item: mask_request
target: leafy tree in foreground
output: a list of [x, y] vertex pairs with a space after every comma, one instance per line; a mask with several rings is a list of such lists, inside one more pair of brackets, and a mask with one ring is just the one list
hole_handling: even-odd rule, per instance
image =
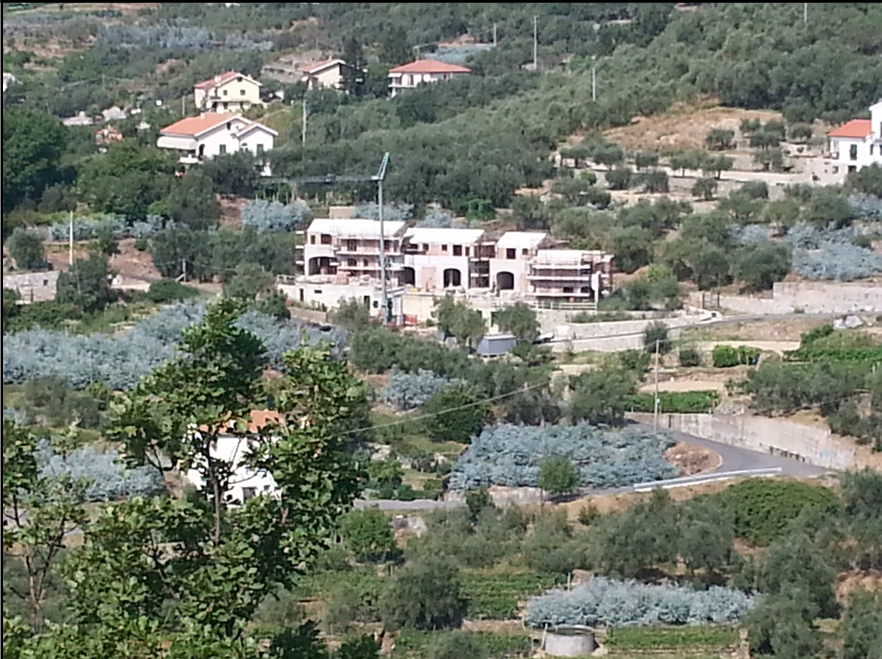
[[4, 112], [2, 130], [3, 162], [2, 173], [2, 207], [4, 215], [25, 199], [38, 200], [46, 188], [58, 182], [62, 175], [60, 168], [61, 158], [66, 145], [68, 130], [56, 117], [41, 111], [9, 109]]
[[[261, 397], [261, 374], [266, 362], [264, 345], [252, 334], [234, 326], [240, 310], [228, 299], [208, 309], [203, 321], [185, 331], [178, 358], [163, 364], [115, 404], [108, 436], [123, 443], [129, 464], [198, 472], [204, 485], [195, 495], [177, 500], [166, 497], [137, 498], [105, 507], [84, 533], [84, 545], [65, 563], [74, 625], [31, 640], [35, 656], [82, 657], [216, 657], [228, 659], [252, 656], [257, 642], [249, 624], [260, 602], [276, 589], [286, 587], [330, 543], [337, 517], [349, 507], [358, 490], [359, 470], [342, 448], [346, 425], [365, 394], [343, 362], [333, 360], [327, 347], [302, 347], [285, 355], [285, 380], [274, 389], [279, 420], [252, 434], [247, 430], [250, 413]], [[278, 486], [277, 496], [256, 496], [241, 504], [229, 496], [235, 463], [210, 449], [221, 433], [241, 438], [241, 462], [253, 470], [266, 470]], [[303, 629], [270, 638], [270, 657], [314, 656], [292, 648], [304, 648]]]
[[539, 487], [553, 497], [565, 495], [573, 492], [579, 486], [579, 477], [572, 462], [564, 456], [552, 456], [543, 461], [540, 467], [539, 478]]
[[13, 232], [7, 243], [10, 255], [15, 261], [17, 268], [21, 270], [36, 270], [46, 267], [46, 260], [42, 237], [37, 233], [18, 227]]
[[457, 301], [452, 295], [448, 295], [435, 301], [432, 314], [436, 321], [439, 329], [447, 335], [454, 337], [460, 346], [470, 348], [477, 344], [485, 334], [486, 329], [482, 314], [477, 310], [470, 307], [467, 302]]
[[817, 656], [820, 645], [820, 636], [813, 622], [818, 613], [817, 606], [799, 590], [789, 590], [783, 593], [768, 596], [747, 616], [746, 623], [748, 629], [751, 652], [751, 656], [772, 656], [784, 659], [810, 659]]
[[882, 659], [882, 598], [878, 592], [859, 591], [852, 594], [841, 629], [843, 645], [842, 652], [842, 659]]

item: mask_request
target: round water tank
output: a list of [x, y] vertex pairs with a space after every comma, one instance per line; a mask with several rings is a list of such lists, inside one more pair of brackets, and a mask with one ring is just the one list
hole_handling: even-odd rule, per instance
[[561, 627], [546, 632], [544, 639], [544, 650], [547, 655], [554, 657], [584, 657], [591, 654], [597, 647], [593, 630], [587, 627], [579, 626]]

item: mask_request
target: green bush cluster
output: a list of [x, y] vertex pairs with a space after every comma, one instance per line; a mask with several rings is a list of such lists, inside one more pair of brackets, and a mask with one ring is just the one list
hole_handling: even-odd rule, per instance
[[[720, 402], [720, 394], [715, 391], [691, 391], [689, 392], [659, 392], [659, 412], [664, 413], [705, 413], [711, 411]], [[633, 412], [654, 412], [655, 395], [651, 393], [640, 393], [627, 397], [626, 404]]]
[[714, 368], [729, 368], [740, 365], [756, 365], [761, 354], [761, 350], [747, 346], [741, 346], [735, 347], [724, 345], [716, 345], [712, 352], [712, 360]]

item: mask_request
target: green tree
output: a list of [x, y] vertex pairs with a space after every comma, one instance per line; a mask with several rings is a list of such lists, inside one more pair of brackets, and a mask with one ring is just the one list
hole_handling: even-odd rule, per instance
[[219, 194], [249, 197], [253, 195], [260, 178], [258, 166], [253, 155], [250, 151], [243, 149], [234, 153], [216, 156], [201, 164], [202, 173], [211, 181], [215, 190]]
[[109, 257], [119, 253], [119, 242], [111, 226], [105, 226], [100, 229], [93, 249], [99, 254]]
[[143, 147], [130, 139], [109, 147], [106, 153], [98, 155], [83, 165], [77, 183], [79, 190], [92, 207], [103, 212], [117, 214], [136, 219], [145, 219], [151, 204], [166, 198], [174, 182], [174, 164], [167, 154], [154, 147]]
[[391, 524], [389, 519], [377, 506], [362, 510], [352, 510], [340, 518], [340, 532], [345, 544], [353, 553], [357, 560], [365, 562], [376, 562], [389, 559], [396, 553], [397, 549]]
[[799, 203], [792, 199], [782, 199], [770, 201], [764, 206], [761, 216], [761, 220], [765, 223], [773, 225], [780, 229], [784, 229], [792, 227], [799, 218], [801, 209]]
[[882, 599], [877, 592], [867, 591], [859, 591], [851, 594], [849, 605], [846, 610], [844, 620], [841, 625], [841, 635], [843, 643], [842, 652], [842, 659], [882, 659]]
[[512, 305], [508, 305], [496, 313], [496, 324], [501, 331], [514, 335], [520, 341], [533, 341], [538, 334], [540, 325], [536, 313], [533, 308], [522, 302], [518, 302]]
[[670, 165], [672, 169], [681, 171], [681, 176], [686, 176], [686, 170], [691, 170], [693, 171], [702, 169], [707, 158], [707, 154], [702, 151], [693, 150], [675, 153], [670, 157]]
[[[24, 591], [12, 591], [25, 602], [28, 611], [30, 630], [35, 633], [42, 632], [45, 616], [44, 608], [49, 588], [57, 577], [58, 565], [65, 547], [67, 535], [84, 522], [86, 514], [82, 504], [88, 481], [65, 474], [54, 476], [43, 475], [38, 465], [37, 454], [39, 438], [19, 424], [4, 419], [3, 424], [3, 470], [2, 501], [4, 521], [2, 542], [5, 560], [20, 561], [24, 566], [27, 577]], [[65, 445], [70, 446], [71, 442], [56, 442], [55, 448], [65, 456]], [[4, 614], [4, 638], [6, 631], [6, 618]], [[7, 584], [4, 574], [4, 592]]]
[[608, 187], [612, 190], [626, 190], [630, 188], [632, 183], [633, 173], [631, 169], [627, 167], [617, 167], [606, 172], [606, 180]]
[[381, 39], [379, 57], [381, 62], [390, 66], [394, 66], [406, 63], [412, 61], [414, 58], [407, 34], [403, 27], [399, 26], [394, 26], [387, 29]]
[[483, 317], [479, 311], [470, 307], [467, 302], [457, 301], [451, 294], [442, 298], [435, 300], [432, 315], [435, 319], [438, 327], [445, 335], [454, 337], [461, 347], [470, 347], [476, 345], [485, 334], [486, 329]]
[[486, 406], [478, 397], [471, 387], [464, 385], [449, 385], [440, 390], [422, 406], [421, 413], [428, 416], [423, 422], [427, 432], [433, 441], [451, 441], [461, 443], [469, 443], [472, 437], [479, 434], [486, 420], [487, 410]]
[[41, 111], [10, 108], [4, 110], [2, 126], [3, 165], [2, 170], [2, 207], [4, 215], [26, 199], [39, 200], [44, 190], [62, 179], [61, 159], [67, 145], [68, 131], [57, 117]]
[[733, 275], [736, 280], [743, 282], [748, 289], [753, 290], [770, 289], [774, 283], [782, 280], [790, 271], [792, 263], [792, 251], [789, 245], [766, 240], [750, 245], [743, 246], [735, 256], [733, 264]]
[[657, 166], [659, 161], [659, 155], [654, 152], [641, 152], [643, 151], [635, 153], [634, 160], [635, 167], [639, 170], [643, 170]]
[[200, 170], [192, 170], [184, 176], [174, 180], [169, 194], [165, 201], [168, 216], [177, 223], [195, 230], [215, 229], [220, 213], [220, 207], [215, 194], [214, 186], [211, 179]]
[[716, 128], [709, 132], [705, 140], [706, 146], [712, 150], [724, 150], [732, 148], [734, 136], [735, 134], [733, 130]]
[[242, 263], [236, 266], [234, 276], [223, 285], [224, 295], [242, 300], [252, 301], [268, 294], [274, 290], [275, 278], [272, 274], [264, 271], [257, 263]]
[[663, 355], [668, 353], [671, 349], [671, 344], [667, 325], [661, 321], [654, 321], [646, 326], [643, 333], [643, 343], [644, 351], [651, 353], [655, 353], [657, 348], [659, 353]]
[[626, 409], [626, 399], [636, 391], [636, 379], [632, 373], [624, 370], [604, 368], [596, 371], [587, 372], [571, 379], [570, 386], [572, 394], [569, 404], [569, 415], [572, 422], [585, 420], [594, 425], [601, 424], [616, 425], [622, 423]]
[[798, 588], [803, 591], [803, 597], [812, 603], [822, 617], [835, 617], [839, 609], [833, 589], [833, 582], [836, 572], [805, 533], [800, 533], [784, 537], [771, 544], [759, 568], [757, 582], [760, 591], [772, 594], [786, 593], [789, 589]]
[[780, 172], [784, 167], [784, 157], [783, 150], [779, 148], [772, 148], [759, 151], [754, 153], [753, 158], [754, 162], [761, 166], [763, 171], [771, 171]]
[[694, 197], [703, 199], [706, 201], [712, 200], [716, 192], [718, 184], [715, 178], [699, 178], [693, 185], [691, 192]]
[[86, 313], [91, 313], [102, 310], [112, 303], [116, 298], [116, 294], [109, 284], [112, 274], [106, 257], [102, 255], [91, 254], [87, 260], [76, 260], [69, 271], [60, 273], [57, 282], [57, 290], [56, 301], [62, 304], [71, 304], [76, 306]]
[[566, 456], [552, 456], [544, 459], [540, 466], [538, 486], [553, 497], [569, 494], [576, 490], [579, 484], [579, 478], [574, 465]]
[[342, 82], [345, 93], [356, 96], [362, 96], [364, 92], [365, 74], [364, 70], [366, 65], [363, 49], [361, 44], [353, 35], [345, 40], [343, 49], [342, 58], [348, 66], [343, 71], [343, 78]]
[[462, 594], [461, 578], [458, 567], [446, 557], [435, 555], [425, 556], [397, 571], [391, 578], [380, 599], [380, 614], [385, 625], [392, 629], [404, 628], [431, 629], [458, 627], [466, 611], [467, 600]]
[[789, 590], [785, 592], [766, 597], [749, 614], [745, 622], [748, 630], [748, 636], [752, 655], [779, 657], [783, 659], [810, 659], [818, 656], [818, 650], [821, 645], [819, 634], [813, 622], [818, 612], [817, 606], [805, 598], [801, 590]]
[[615, 262], [617, 267], [624, 272], [631, 273], [651, 262], [653, 257], [653, 246], [654, 242], [652, 233], [648, 230], [638, 226], [631, 226], [616, 229], [611, 237], [611, 248], [615, 256]]
[[655, 169], [644, 172], [640, 177], [641, 183], [644, 187], [645, 192], [654, 194], [659, 193], [665, 193], [669, 192], [669, 185], [668, 174], [662, 170]]
[[13, 232], [7, 243], [10, 255], [15, 260], [17, 268], [21, 270], [36, 270], [45, 268], [47, 264], [42, 237], [38, 233], [17, 227]]
[[441, 635], [428, 647], [427, 659], [463, 659], [467, 657], [471, 659], [484, 659], [487, 653], [485, 648], [472, 633], [457, 631], [450, 634]]
[[[285, 354], [285, 379], [275, 387], [275, 401], [280, 420], [250, 434], [248, 428], [250, 412], [261, 397], [261, 373], [266, 363], [265, 348], [255, 336], [234, 326], [240, 310], [229, 299], [210, 306], [203, 321], [185, 331], [177, 358], [165, 363], [115, 402], [107, 437], [124, 444], [126, 458], [132, 465], [149, 464], [164, 470], [197, 470], [204, 486], [185, 499], [137, 498], [105, 508], [85, 531], [83, 544], [64, 565], [71, 592], [72, 626], [54, 630], [52, 638], [39, 640], [45, 657], [49, 640], [79, 648], [82, 656], [196, 656], [243, 657], [258, 641], [249, 624], [259, 603], [278, 588], [289, 588], [297, 574], [314, 563], [320, 549], [330, 544], [339, 515], [350, 506], [358, 490], [359, 473], [344, 449], [343, 438], [352, 412], [365, 395], [342, 361], [332, 359], [329, 347], [303, 347]], [[244, 502], [231, 501], [230, 490], [235, 471], [233, 461], [211, 449], [221, 433], [239, 437], [245, 447], [241, 461], [251, 470], [266, 470], [277, 485], [276, 496], [255, 496]], [[303, 652], [291, 655], [291, 647], [312, 647], [308, 628], [274, 634], [270, 639], [270, 656], [322, 656]]]
[[693, 280], [700, 290], [707, 290], [728, 284], [730, 280], [730, 268], [729, 255], [723, 250], [714, 246], [704, 245], [692, 247], [690, 262]]
[[706, 158], [702, 163], [701, 167], [705, 175], [712, 174], [718, 181], [721, 177], [722, 172], [731, 170], [734, 162], [731, 158], [721, 155]]
[[849, 188], [857, 192], [872, 195], [876, 197], [882, 198], [882, 166], [876, 164], [866, 166], [857, 171], [849, 173], [846, 183]]
[[478, 488], [470, 490], [466, 492], [466, 503], [472, 522], [475, 523], [480, 514], [486, 509], [494, 507], [493, 501], [486, 486], [483, 486]]
[[341, 300], [337, 308], [328, 313], [330, 322], [352, 331], [368, 327], [371, 323], [370, 307], [354, 297], [347, 300]]

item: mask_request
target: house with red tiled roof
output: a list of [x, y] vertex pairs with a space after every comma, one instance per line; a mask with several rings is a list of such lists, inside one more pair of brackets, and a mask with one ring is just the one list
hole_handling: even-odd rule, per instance
[[244, 111], [253, 106], [262, 105], [260, 94], [261, 83], [246, 75], [235, 71], [229, 71], [198, 83], [194, 87], [195, 107], [202, 111], [210, 111], [218, 113], [235, 113]]
[[[312, 90], [321, 88], [343, 90], [345, 78], [351, 71], [356, 71], [356, 67], [351, 66], [343, 59], [335, 58], [316, 63], [301, 69], [302, 76], [301, 81], [306, 84], [308, 89]], [[360, 75], [364, 75], [365, 71], [361, 70]]]
[[870, 107], [870, 119], [853, 119], [835, 128], [827, 133], [828, 143], [828, 153], [823, 156], [811, 159], [808, 163], [813, 182], [822, 185], [841, 185], [849, 174], [871, 165], [882, 166], [882, 99]]
[[[247, 428], [244, 433], [237, 433], [234, 427], [230, 426], [229, 432], [219, 434], [210, 449], [212, 457], [230, 463], [233, 469], [233, 476], [230, 482], [230, 489], [227, 493], [234, 503], [241, 504], [251, 498], [261, 495], [277, 495], [276, 483], [270, 474], [264, 471], [249, 468], [245, 463], [245, 457], [251, 448], [253, 448], [260, 432], [270, 424], [278, 424], [282, 422], [282, 417], [278, 412], [269, 410], [252, 410], [247, 423]], [[197, 469], [193, 468], [187, 472], [186, 477], [194, 487], [201, 488], [204, 484]], [[204, 432], [208, 429], [204, 426], [192, 431], [196, 433]]]
[[[200, 163], [215, 156], [235, 153], [244, 150], [251, 152], [257, 159], [263, 159], [264, 155], [273, 148], [277, 132], [257, 122], [235, 115], [208, 112], [192, 117], [187, 117], [161, 129], [157, 143], [157, 147], [176, 150], [182, 153], [179, 162], [186, 166]], [[269, 164], [264, 165], [264, 174], [269, 176]]]
[[417, 88], [420, 84], [451, 80], [455, 77], [472, 74], [471, 69], [461, 66], [430, 59], [421, 59], [413, 62], [392, 68], [389, 73], [391, 96], [395, 96], [404, 90]]

